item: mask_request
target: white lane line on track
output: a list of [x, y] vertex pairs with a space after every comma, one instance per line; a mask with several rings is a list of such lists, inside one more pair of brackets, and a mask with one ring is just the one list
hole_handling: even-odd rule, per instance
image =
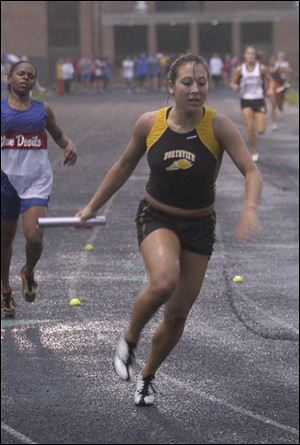
[[37, 320], [31, 319], [33, 320], [27, 319], [11, 319], [7, 318], [9, 319], [1, 319], [1, 328], [14, 327], [20, 326], [21, 327], [28, 325], [32, 325], [50, 323], [55, 323], [59, 321], [60, 320], [46, 320], [48, 319], [42, 320]]
[[[201, 397], [211, 402], [225, 407], [236, 413], [249, 417], [258, 421], [298, 436], [299, 432], [297, 429], [281, 423], [262, 415], [253, 412], [239, 406], [235, 405], [211, 395], [207, 394], [203, 391], [191, 386], [177, 379], [171, 377], [160, 371], [160, 374], [179, 388], [189, 392], [196, 393]], [[6, 425], [1, 423], [1, 427], [10, 434], [15, 436], [23, 443], [35, 444], [35, 443], [25, 436], [19, 433]], [[115, 194], [109, 201], [102, 214], [106, 216], [117, 194]], [[89, 239], [90, 244], [96, 239], [98, 232], [102, 228], [98, 227], [98, 228], [93, 229], [93, 233]], [[78, 263], [81, 267], [88, 261], [88, 256], [81, 256], [82, 260]], [[220, 226], [219, 228], [217, 224], [217, 231], [221, 234]], [[277, 247], [284, 247], [286, 245], [278, 245]], [[223, 241], [221, 236], [221, 245], [223, 245]], [[141, 177], [135, 179], [145, 179]]]
[[[232, 411], [250, 418], [292, 434], [298, 436], [300, 431], [295, 428], [288, 425], [283, 424], [266, 416], [259, 414], [237, 405], [231, 403], [210, 394], [208, 394], [204, 391], [188, 384], [186, 382], [176, 378], [172, 377], [168, 374], [162, 371], [159, 371], [159, 375], [165, 379], [166, 383], [171, 382], [175, 386], [181, 390], [188, 392], [199, 395], [202, 398], [214, 404], [219, 404], [217, 405], [223, 406]], [[113, 347], [117, 346], [110, 335], [108, 338], [101, 339]], [[141, 369], [144, 365], [138, 360], [136, 360], [137, 366]]]
[[33, 441], [28, 437], [10, 427], [3, 422], [1, 422], [1, 429], [8, 433], [8, 434], [12, 436], [22, 443], [29, 444], [38, 444], [38, 442], [35, 442]]
[[[195, 394], [195, 393], [204, 399], [214, 404], [217, 404], [226, 408], [234, 412], [245, 416], [276, 428], [295, 435], [299, 436], [299, 431], [295, 428], [288, 425], [283, 424], [266, 416], [259, 414], [242, 407], [238, 405], [233, 404], [210, 394], [208, 394], [204, 391], [196, 388], [179, 379], [172, 377], [168, 374], [164, 373], [163, 371], [159, 371], [159, 375], [165, 379], [166, 383], [170, 382], [174, 385], [181, 390]], [[103, 336], [102, 341], [114, 348], [116, 346], [114, 341], [112, 337], [108, 331], [108, 338]], [[144, 365], [137, 359], [136, 362], [141, 369]]]
[[[101, 212], [102, 215], [107, 216], [108, 213], [113, 203], [113, 202], [118, 194], [118, 192], [112, 196], [106, 205], [103, 211], [104, 212]], [[94, 229], [92, 234], [89, 240], [90, 243], [95, 240], [98, 234], [99, 230], [101, 230], [101, 226], [99, 226]]]
[[[254, 412], [237, 405], [231, 403], [217, 397], [193, 386], [177, 378], [172, 377], [161, 370], [159, 373], [167, 383], [170, 382], [175, 386], [181, 390], [194, 394], [196, 393], [200, 397], [214, 404], [217, 404], [226, 408], [238, 414], [248, 417], [257, 421], [271, 426], [297, 436], [299, 435], [299, 431], [295, 428], [281, 423], [268, 417]], [[4, 424], [6, 428], [3, 428], [12, 435], [20, 434], [23, 438], [23, 443], [36, 443], [31, 441], [24, 442], [24, 438], [30, 440], [24, 436]], [[101, 340], [108, 344], [112, 347], [115, 347], [115, 343], [113, 339], [109, 333], [107, 338], [103, 337]], [[139, 361], [137, 361], [139, 367], [142, 368], [142, 363]], [[21, 440], [19, 436], [17, 437]]]
[[263, 415], [257, 414], [253, 412], [239, 406], [235, 405], [211, 395], [207, 394], [203, 391], [189, 385], [183, 382], [178, 379], [173, 378], [167, 375], [160, 371], [160, 375], [164, 376], [168, 380], [181, 389], [183, 389], [186, 391], [198, 394], [201, 397], [211, 402], [216, 404], [221, 405], [239, 414], [241, 414], [259, 421], [266, 424], [270, 425], [285, 431], [295, 435], [299, 435], [299, 431], [297, 429], [281, 423], [267, 417]]
[[[77, 270], [83, 270], [90, 258], [88, 254], [86, 252], [82, 252], [84, 253], [81, 253], [79, 258], [77, 262]], [[103, 228], [100, 226], [98, 226], [92, 229], [77, 229], [80, 230], [92, 230], [92, 233], [88, 239], [87, 243], [92, 244], [95, 240], [97, 238], [99, 231]], [[74, 295], [76, 295], [78, 286], [80, 286], [80, 282], [77, 280], [72, 280], [73, 285], [70, 286], [68, 290], [70, 298], [74, 298]], [[102, 215], [107, 216], [108, 213], [112, 205], [114, 200], [118, 194], [118, 192], [117, 191], [107, 203], [104, 209], [101, 213]]]

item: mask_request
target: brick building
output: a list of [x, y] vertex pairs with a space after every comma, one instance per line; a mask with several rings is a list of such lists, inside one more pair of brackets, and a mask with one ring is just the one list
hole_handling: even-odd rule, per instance
[[124, 56], [144, 52], [152, 55], [158, 52], [181, 53], [188, 50], [208, 57], [213, 53], [242, 55], [246, 45], [250, 44], [264, 52], [267, 61], [270, 55], [280, 50], [285, 52], [297, 76], [299, 71], [298, 45], [299, 39], [299, 2], [290, 1], [113, 1], [3, 1], [1, 5], [1, 37], [2, 44], [1, 53], [27, 54], [37, 65], [42, 79], [53, 77], [53, 69], [55, 62], [59, 57], [104, 56], [117, 65]]

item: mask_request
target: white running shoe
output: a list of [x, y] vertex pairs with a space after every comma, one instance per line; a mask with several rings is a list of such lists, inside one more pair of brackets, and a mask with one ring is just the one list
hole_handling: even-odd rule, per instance
[[122, 380], [129, 381], [133, 378], [134, 374], [134, 361], [135, 357], [134, 353], [135, 347], [131, 345], [122, 337], [118, 342], [113, 362], [114, 367], [115, 371]]
[[253, 155], [252, 153], [252, 159], [254, 162], [258, 162], [259, 158], [259, 154], [258, 153], [254, 153]]
[[154, 402], [154, 393], [156, 393], [153, 383], [154, 377], [153, 375], [144, 378], [140, 373], [137, 379], [137, 385], [135, 393], [134, 398], [135, 405], [140, 406], [151, 406]]
[[272, 126], [272, 131], [275, 131], [273, 132], [277, 131], [278, 127], [276, 123], [273, 123]]

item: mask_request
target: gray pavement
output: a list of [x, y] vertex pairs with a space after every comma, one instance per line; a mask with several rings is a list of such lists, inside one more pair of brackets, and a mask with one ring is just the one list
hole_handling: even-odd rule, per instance
[[[24, 240], [20, 230], [17, 235], [12, 266], [12, 281], [18, 305], [16, 319], [1, 322], [2, 391], [1, 443], [78, 444], [122, 443], [153, 444], [291, 444], [298, 443], [298, 221], [299, 204], [298, 147], [298, 109], [287, 107], [279, 122], [279, 130], [273, 134], [270, 129], [259, 141], [261, 157], [259, 164], [264, 177], [264, 188], [261, 209], [264, 230], [258, 240], [242, 246], [234, 240], [234, 229], [243, 201], [243, 178], [226, 154], [220, 173], [217, 190], [217, 242], [201, 294], [193, 308], [181, 341], [157, 374], [156, 385], [158, 391], [156, 404], [149, 408], [136, 408], [133, 403], [134, 383], [121, 383], [112, 370], [113, 351], [120, 334], [126, 328], [135, 296], [146, 281], [143, 264], [136, 243], [134, 217], [149, 171], [144, 158], [128, 182], [102, 210], [107, 217], [107, 225], [90, 231], [80, 231], [73, 229], [47, 229], [45, 240], [45, 250], [36, 273], [39, 284], [39, 298], [30, 305], [21, 300], [19, 271], [24, 263]], [[122, 91], [95, 97], [54, 98], [49, 101], [62, 127], [77, 143], [80, 156], [77, 166], [63, 170], [60, 149], [51, 142], [49, 152], [55, 172], [55, 185], [50, 207], [50, 216], [72, 215], [86, 203], [111, 165], [116, 160], [128, 141], [135, 120], [142, 112], [166, 105], [166, 94], [125, 95]], [[245, 134], [241, 122], [237, 97], [230, 93], [219, 92], [211, 94], [209, 103], [232, 118]], [[159, 312], [146, 328], [138, 349], [138, 364], [142, 364], [149, 349], [151, 335], [160, 318]], [[73, 297], [81, 298], [82, 306], [69, 308], [68, 302]], [[244, 284], [233, 283], [232, 278], [236, 274], [244, 276]], [[91, 241], [96, 249], [90, 253], [84, 251], [84, 245]]]

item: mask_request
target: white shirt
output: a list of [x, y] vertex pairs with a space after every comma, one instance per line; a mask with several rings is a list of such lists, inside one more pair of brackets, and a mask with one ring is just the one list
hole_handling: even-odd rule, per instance
[[223, 63], [220, 57], [212, 57], [209, 62], [210, 72], [211, 75], [214, 76], [220, 76], [222, 75]]
[[134, 61], [129, 59], [125, 59], [122, 64], [123, 76], [123, 78], [128, 80], [132, 80], [134, 76]]
[[259, 63], [257, 62], [254, 67], [250, 72], [247, 67], [246, 63], [242, 65], [241, 73], [242, 79], [241, 78], [240, 88], [241, 98], [251, 100], [260, 99], [264, 99], [263, 80], [261, 74], [261, 68]]

